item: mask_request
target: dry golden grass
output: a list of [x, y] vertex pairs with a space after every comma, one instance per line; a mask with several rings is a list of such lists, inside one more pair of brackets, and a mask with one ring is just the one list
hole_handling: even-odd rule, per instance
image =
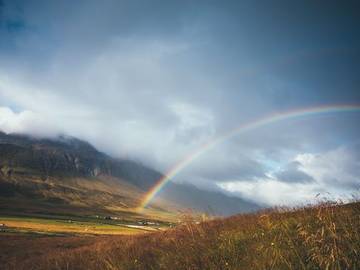
[[109, 238], [101, 238], [92, 244], [71, 249], [51, 250], [47, 253], [40, 256], [31, 258], [18, 263], [7, 264], [8, 269], [137, 269], [182, 269], [186, 270], [221, 269], [317, 269], [360, 269], [360, 203], [342, 204], [336, 204], [329, 202], [317, 206], [293, 210], [285, 209], [274, 209], [255, 214], [240, 215], [224, 219], [218, 219], [199, 223], [190, 218], [185, 219], [183, 223], [176, 228], [161, 232], [130, 236], [116, 236]]

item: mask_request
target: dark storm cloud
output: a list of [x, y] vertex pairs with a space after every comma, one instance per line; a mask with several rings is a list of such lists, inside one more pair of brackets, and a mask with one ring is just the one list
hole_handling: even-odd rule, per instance
[[[134, 158], [165, 172], [204, 143], [238, 126], [276, 111], [327, 104], [346, 103], [359, 103], [360, 23], [358, 2], [318, 1], [289, 2], [285, 1], [86, 1], [25, 1], [9, 0], [0, 5], [0, 128], [9, 132], [17, 131], [52, 135], [63, 132], [88, 140], [101, 150], [117, 156]], [[175, 179], [208, 183], [234, 181], [269, 181], [269, 175], [276, 175], [283, 184], [311, 184], [326, 177], [295, 167], [285, 167], [301, 154], [320, 154], [324, 158], [312, 160], [312, 166], [331, 170], [321, 163], [332, 162], [325, 154], [342, 146], [354, 142], [360, 135], [359, 114], [350, 113], [285, 121], [227, 140], [200, 156]], [[352, 183], [354, 162], [347, 160], [336, 176]]]

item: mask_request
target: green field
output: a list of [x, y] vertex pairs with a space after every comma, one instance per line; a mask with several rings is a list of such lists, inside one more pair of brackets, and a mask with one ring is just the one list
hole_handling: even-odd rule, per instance
[[139, 224], [139, 222], [126, 220], [106, 220], [105, 217], [81, 217], [67, 216], [60, 217], [44, 216], [40, 217], [18, 216], [4, 216], [0, 216], [0, 223], [3, 224], [2, 229], [2, 234], [7, 233], [32, 233], [52, 235], [60, 235], [69, 234], [73, 235], [82, 234], [106, 235], [113, 234], [127, 235], [159, 230], [166, 228], [166, 225], [158, 223], [154, 226]]

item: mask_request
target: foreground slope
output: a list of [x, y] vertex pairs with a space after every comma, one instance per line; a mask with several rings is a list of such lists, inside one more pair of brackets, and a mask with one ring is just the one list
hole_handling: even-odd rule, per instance
[[[263, 211], [262, 213], [241, 215], [199, 223], [190, 218], [184, 219], [184, 223], [176, 228], [165, 231], [133, 236], [127, 236], [88, 238], [33, 238], [8, 235], [3, 237], [12, 241], [12, 245], [7, 241], [0, 242], [0, 248], [3, 252], [1, 257], [6, 269], [147, 269], [175, 269], [179, 270], [186, 269], [198, 270], [207, 269], [348, 269], [360, 269], [360, 203], [353, 203], [345, 205], [337, 205], [333, 203], [325, 203], [314, 207], [310, 207], [291, 211], [279, 210]], [[14, 249], [13, 245], [17, 246], [28, 245], [34, 247], [26, 252]], [[54, 246], [54, 240], [60, 244]], [[43, 246], [49, 249], [39, 250]]]

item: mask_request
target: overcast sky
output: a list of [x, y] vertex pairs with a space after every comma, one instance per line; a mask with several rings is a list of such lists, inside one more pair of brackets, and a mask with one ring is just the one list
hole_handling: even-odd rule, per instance
[[[356, 1], [129, 1], [0, 1], [0, 129], [8, 133], [17, 132], [41, 136], [55, 136], [62, 133], [88, 140], [100, 150], [121, 158], [131, 158], [164, 172], [202, 144], [237, 126], [272, 113], [300, 108], [336, 104], [360, 104], [360, 4]], [[208, 189], [217, 189], [258, 202], [272, 204], [290, 204], [306, 202], [315, 198], [316, 194], [345, 198], [360, 191], [360, 113], [348, 112], [294, 119], [273, 124], [232, 138], [207, 151], [176, 176], [175, 181], [186, 181]]]

